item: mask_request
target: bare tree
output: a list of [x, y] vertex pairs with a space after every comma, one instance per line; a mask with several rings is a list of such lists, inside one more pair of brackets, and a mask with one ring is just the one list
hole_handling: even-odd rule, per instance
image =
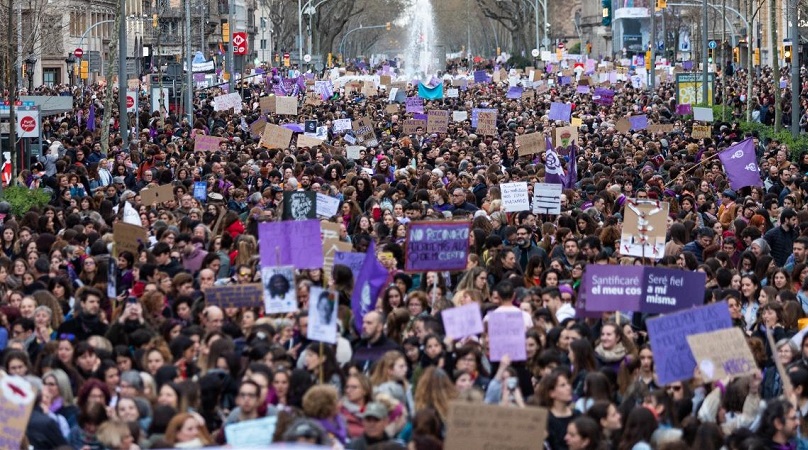
[[531, 49], [533, 45], [529, 37], [532, 33], [533, 13], [530, 6], [525, 1], [519, 0], [510, 1], [488, 0], [475, 0], [483, 15], [499, 24], [509, 32], [512, 41], [511, 50], [516, 54]]

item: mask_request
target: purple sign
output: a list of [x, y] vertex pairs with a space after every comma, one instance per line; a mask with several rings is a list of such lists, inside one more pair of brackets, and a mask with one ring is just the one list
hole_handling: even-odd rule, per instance
[[664, 385], [677, 381], [692, 378], [696, 363], [687, 341], [687, 336], [695, 334], [730, 328], [732, 323], [726, 301], [708, 305], [650, 319], [646, 322], [652, 348], [654, 349], [654, 365], [659, 385]]
[[559, 79], [559, 85], [563, 86], [570, 85], [571, 83], [571, 77], [569, 76], [561, 76]]
[[648, 125], [648, 121], [647, 116], [643, 114], [644, 115], [636, 115], [629, 117], [630, 126], [632, 130], [638, 131], [646, 129]]
[[526, 361], [525, 331], [525, 325], [521, 310], [497, 310], [487, 315], [489, 340], [490, 361], [500, 361], [504, 355], [508, 355], [512, 361]]
[[416, 120], [422, 120], [427, 121], [428, 119], [428, 115], [426, 114], [415, 113], [414, 115], [413, 113], [413, 119]]
[[491, 112], [498, 113], [498, 109], [494, 109], [474, 108], [472, 110], [471, 119], [471, 123], [473, 128], [476, 128], [479, 115], [479, 113], [484, 112]]
[[584, 274], [581, 291], [586, 296], [586, 311], [637, 311], [656, 314], [669, 313], [703, 304], [705, 285], [705, 274], [698, 272], [692, 272], [675, 269], [658, 268], [637, 266], [593, 265], [588, 265]]
[[693, 113], [692, 106], [691, 104], [678, 104], [676, 107], [676, 114], [681, 115], [688, 115]]
[[364, 262], [366, 254], [357, 252], [344, 252], [338, 251], [334, 253], [334, 257], [333, 264], [340, 264], [349, 267], [354, 274], [358, 274], [360, 271]]
[[446, 271], [462, 271], [466, 268], [469, 243], [470, 223], [462, 222], [423, 221], [425, 222], [412, 222], [407, 230], [407, 236], [405, 266], [405, 272], [418, 272], [431, 270]]
[[523, 92], [523, 88], [519, 86], [513, 86], [511, 87], [510, 87], [506, 95], [507, 99], [517, 99], [521, 98]]
[[470, 336], [482, 333], [484, 330], [481, 316], [480, 307], [477, 303], [473, 302], [463, 306], [446, 309], [441, 312], [442, 319], [447, 336], [453, 339], [461, 339]]
[[589, 94], [590, 92], [590, 87], [587, 85], [578, 85], [576, 89], [576, 93], [581, 94]]
[[614, 101], [614, 91], [610, 89], [604, 88], [595, 88], [593, 98], [594, 103], [601, 105], [608, 106], [612, 105]]
[[292, 265], [299, 269], [311, 269], [322, 268], [324, 259], [322, 249], [320, 220], [305, 220], [303, 221], [261, 222], [258, 229], [261, 266], [266, 267], [273, 266]]
[[406, 100], [406, 113], [424, 113], [423, 99], [419, 97], [416, 96], [412, 97], [408, 97]]
[[571, 111], [571, 105], [566, 103], [552, 102], [549, 113], [549, 120], [558, 120], [568, 122], [570, 121]]
[[479, 70], [474, 72], [474, 82], [477, 83], [486, 83], [487, 81], [487, 75], [485, 71], [483, 70]]
[[693, 69], [693, 65], [694, 65], [693, 61], [684, 61], [682, 65], [682, 66], [684, 70], [689, 71]]

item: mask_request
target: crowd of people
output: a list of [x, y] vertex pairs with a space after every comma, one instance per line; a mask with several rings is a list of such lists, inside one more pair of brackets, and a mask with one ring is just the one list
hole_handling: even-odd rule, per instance
[[[451, 425], [450, 404], [455, 401], [549, 410], [544, 447], [550, 450], [786, 449], [808, 444], [808, 337], [792, 341], [808, 311], [808, 152], [740, 131], [746, 100], [755, 102], [755, 120], [769, 124], [774, 85], [770, 71], [755, 79], [755, 98], [746, 99], [746, 73], [718, 76], [716, 90], [735, 110], [728, 121], [711, 123], [712, 138], [692, 138], [693, 119], [676, 114], [675, 83], [662, 78], [653, 91], [624, 81], [614, 84], [614, 104], [604, 106], [571, 85], [556, 84], [532, 97], [507, 99], [508, 81], [470, 83], [454, 98], [425, 101], [425, 110], [497, 109], [497, 135], [479, 135], [468, 120], [449, 123], [447, 133], [402, 132], [410, 113], [391, 111], [385, 88], [376, 95], [335, 86], [333, 95], [318, 102], [301, 101], [297, 116], [280, 116], [257, 107], [273, 87], [249, 82], [235, 87], [243, 99], [242, 110], [215, 111], [212, 100], [222, 92], [217, 88], [197, 91], [193, 124], [181, 114], [149, 111], [147, 100], [129, 120], [138, 128], [127, 143], [120, 138], [117, 109], [113, 111], [108, 153], [100, 141], [105, 93], [99, 88], [75, 97], [75, 111], [43, 119], [48, 148], [22, 168], [13, 183], [52, 192], [52, 202], [41, 208], [4, 216], [0, 246], [0, 343], [3, 371], [30, 381], [37, 397], [21, 449], [76, 449], [195, 448], [229, 443], [228, 427], [274, 416], [273, 442], [303, 442], [345, 449], [441, 449]], [[760, 370], [754, 375], [706, 383], [698, 370], [691, 379], [659, 385], [645, 322], [649, 315], [626, 311], [593, 319], [578, 315], [575, 306], [586, 264], [653, 265], [706, 273], [705, 304], [725, 300], [734, 324], [746, 333]], [[340, 225], [340, 240], [365, 253], [372, 243], [390, 275], [373, 306], [357, 323], [351, 301], [357, 273], [345, 265], [296, 271], [297, 312], [272, 316], [260, 308], [222, 308], [204, 301], [207, 288], [260, 281], [258, 223], [281, 219], [284, 191], [314, 191], [340, 200], [338, 215], [322, 220]], [[576, 171], [576, 184], [562, 191], [560, 215], [504, 212], [499, 184], [513, 181], [544, 182], [545, 154], [520, 155], [515, 137], [537, 131], [551, 136], [562, 123], [548, 119], [551, 101], [573, 104], [572, 117], [579, 119], [576, 165], [561, 148], [562, 166]], [[403, 272], [408, 225], [422, 220], [465, 221], [472, 224], [465, 272]], [[447, 339], [441, 312], [474, 302], [484, 317], [497, 311], [520, 310], [524, 318], [526, 361], [490, 361], [486, 332], [459, 340]], [[662, 200], [670, 205], [664, 255], [646, 259], [622, 255], [619, 244], [626, 198]], [[312, 121], [329, 129], [324, 145], [265, 148], [249, 125], [262, 118], [276, 124]], [[335, 346], [308, 340], [309, 294], [312, 287], [325, 287], [338, 297], [339, 339]], [[760, 165], [760, 185], [732, 190], [716, 153], [751, 136]], [[378, 146], [362, 147], [356, 160], [346, 157], [347, 134], [333, 131], [335, 119], [371, 119]], [[136, 252], [116, 248], [112, 230], [116, 222], [136, 224], [148, 233]], [[617, 121], [641, 112], [653, 123], [674, 125], [672, 132], [617, 131]], [[145, 206], [142, 190], [172, 184], [173, 197]], [[223, 137], [217, 151], [194, 151], [194, 139], [202, 134]], [[776, 358], [786, 367], [787, 381], [775, 367]], [[766, 342], [767, 330], [775, 335], [775, 349]], [[207, 181], [204, 193], [194, 188], [197, 181]], [[417, 85], [409, 83], [407, 96], [415, 96]], [[53, 96], [70, 89], [51, 88]]]

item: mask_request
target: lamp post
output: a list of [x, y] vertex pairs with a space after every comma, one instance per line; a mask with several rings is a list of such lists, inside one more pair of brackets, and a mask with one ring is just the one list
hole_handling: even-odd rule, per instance
[[68, 57], [65, 60], [67, 67], [68, 78], [67, 78], [69, 87], [73, 85], [73, 72], [75, 64], [77, 60], [72, 53], [68, 53]]
[[29, 85], [29, 95], [33, 90], [33, 78], [35, 70], [35, 66], [38, 60], [32, 55], [25, 59], [26, 67], [26, 72], [28, 77]]

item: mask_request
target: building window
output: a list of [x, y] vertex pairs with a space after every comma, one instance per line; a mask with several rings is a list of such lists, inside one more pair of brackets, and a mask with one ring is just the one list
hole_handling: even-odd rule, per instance
[[49, 87], [55, 86], [53, 85], [60, 83], [61, 77], [61, 69], [57, 68], [43, 68], [43, 84]]

